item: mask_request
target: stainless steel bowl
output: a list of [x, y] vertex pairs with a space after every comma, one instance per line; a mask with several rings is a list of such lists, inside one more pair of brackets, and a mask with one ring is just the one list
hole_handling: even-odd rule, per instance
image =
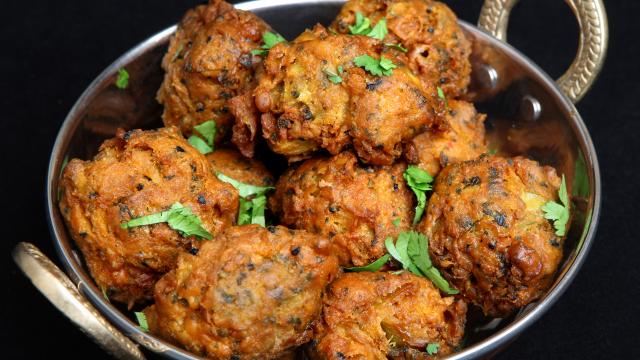
[[[573, 221], [565, 246], [565, 255], [555, 281], [543, 298], [506, 319], [487, 319], [472, 312], [467, 331], [468, 336], [465, 348], [448, 358], [453, 359], [468, 359], [491, 356], [505, 346], [549, 309], [568, 287], [584, 261], [594, 238], [600, 207], [600, 174], [595, 150], [588, 132], [571, 100], [578, 101], [590, 87], [603, 64], [607, 41], [607, 20], [601, 0], [566, 0], [578, 17], [581, 33], [578, 55], [568, 72], [556, 84], [530, 60], [498, 38], [504, 40], [509, 12], [517, 0], [486, 0], [478, 23], [483, 30], [461, 21], [462, 26], [474, 43], [472, 60], [473, 72], [469, 96], [479, 110], [488, 114], [487, 131], [491, 146], [505, 155], [525, 155], [555, 168], [566, 175], [574, 200]], [[57, 307], [107, 351], [120, 358], [144, 359], [138, 345], [150, 352], [174, 359], [193, 359], [197, 357], [141, 330], [126, 310], [109, 303], [93, 282], [79, 252], [68, 235], [57, 205], [58, 181], [63, 160], [68, 157], [91, 158], [102, 141], [113, 136], [117, 128], [148, 128], [161, 126], [160, 116], [161, 110], [154, 97], [163, 77], [160, 62], [175, 27], [171, 27], [155, 35], [129, 51], [100, 74], [81, 96], [65, 120], [58, 134], [50, 159], [47, 183], [47, 203], [51, 233], [66, 275], [30, 244], [20, 243], [14, 251], [14, 259], [41, 292]], [[317, 22], [327, 24], [334, 18], [343, 2], [334, 0], [264, 0], [238, 4], [238, 8], [255, 12], [286, 37], [290, 39]], [[130, 86], [124, 91], [113, 86], [117, 70], [125, 66], [131, 75]]]

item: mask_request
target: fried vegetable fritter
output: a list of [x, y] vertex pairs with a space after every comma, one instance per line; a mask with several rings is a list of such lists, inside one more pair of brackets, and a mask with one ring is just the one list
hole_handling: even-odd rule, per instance
[[486, 115], [478, 114], [472, 104], [462, 101], [448, 100], [449, 110], [447, 114], [448, 129], [439, 131], [428, 131], [417, 136], [409, 142], [405, 148], [405, 156], [408, 162], [416, 165], [433, 176], [437, 175], [441, 169], [452, 163], [475, 159], [488, 151], [486, 144], [484, 122]]
[[235, 119], [230, 112], [230, 98], [252, 91], [255, 86], [254, 77], [255, 71], [261, 61], [261, 57], [252, 55], [251, 51], [260, 47], [263, 33], [271, 28], [255, 14], [235, 9], [232, 5], [220, 0], [211, 0], [209, 4], [196, 7], [186, 13], [170, 43], [169, 49], [162, 62], [162, 66], [166, 73], [164, 81], [158, 93], [158, 101], [164, 105], [163, 121], [166, 126], [174, 125], [179, 127], [185, 136], [191, 135], [194, 126], [209, 120], [215, 120], [217, 127], [216, 142], [228, 139]]
[[180, 257], [177, 269], [164, 276], [155, 287], [155, 304], [145, 310], [151, 332], [182, 346], [196, 354], [218, 359], [273, 359], [285, 352], [310, 340], [312, 336], [312, 325], [320, 315], [322, 303], [322, 293], [327, 284], [333, 280], [339, 270], [337, 259], [331, 254], [329, 241], [303, 231], [294, 231], [280, 226], [266, 228], [256, 225], [230, 227], [213, 240], [205, 243], [196, 256], [185, 254]]
[[547, 290], [562, 257], [563, 238], [557, 236], [551, 223], [545, 219], [541, 208], [547, 201], [558, 201], [557, 192], [561, 182], [554, 169], [524, 158], [518, 157], [511, 159], [484, 155], [477, 159], [451, 165], [443, 170], [437, 179], [433, 194], [429, 201], [426, 215], [417, 229], [428, 236], [431, 258], [446, 278], [459, 290], [464, 298], [482, 308], [485, 314], [494, 317], [501, 317], [537, 299]]
[[342, 265], [365, 265], [385, 254], [384, 240], [390, 236], [395, 239], [399, 233], [410, 229], [414, 214], [413, 193], [406, 185], [402, 175], [407, 166], [399, 162], [392, 166], [380, 167], [364, 167], [359, 165], [356, 156], [348, 151], [332, 157], [320, 157], [304, 161], [299, 167], [291, 169], [280, 178], [276, 186], [276, 194], [271, 200], [270, 207], [280, 218], [281, 223], [298, 229], [304, 229], [330, 239], [335, 246]]
[[263, 163], [255, 159], [246, 158], [238, 152], [231, 149], [215, 149], [217, 150], [207, 155], [207, 159], [210, 163], [214, 173], [221, 173], [234, 179], [241, 182], [257, 186], [274, 186], [274, 177]]
[[407, 54], [408, 58], [407, 66], [427, 82], [441, 87], [447, 96], [456, 97], [465, 93], [470, 80], [471, 66], [469, 60], [471, 52], [471, 44], [458, 24], [456, 16], [446, 5], [440, 2], [427, 0], [350, 0], [345, 4], [330, 28], [340, 33], [349, 34], [349, 27], [355, 24], [356, 12], [360, 12], [371, 20], [371, 27], [385, 17], [387, 23], [388, 33], [384, 40], [385, 44], [400, 44], [408, 50]]
[[424, 351], [428, 344], [438, 344], [437, 356], [450, 354], [459, 344], [463, 336], [466, 319], [467, 305], [461, 300], [456, 300], [452, 297], [441, 297], [439, 290], [427, 279], [405, 272], [398, 275], [384, 272], [346, 273], [330, 285], [324, 297], [322, 319], [318, 324], [309, 351], [312, 358], [341, 360], [346, 359], [425, 359], [434, 358]]
[[[444, 125], [444, 103], [437, 95], [437, 88], [424, 83], [405, 66], [406, 58], [399, 50], [384, 47], [380, 41], [364, 36], [334, 35], [318, 24], [314, 30], [307, 30], [291, 43], [280, 43], [271, 49], [264, 63], [265, 71], [259, 77], [259, 84], [254, 93], [256, 106], [262, 113], [261, 120], [263, 135], [274, 152], [287, 156], [291, 162], [306, 158], [322, 148], [335, 155], [351, 144], [359, 157], [364, 162], [379, 165], [389, 165], [402, 153], [401, 143], [434, 125]], [[375, 76], [354, 64], [354, 59], [362, 55], [368, 55], [378, 60], [383, 56], [397, 65], [390, 75]], [[339, 76], [339, 80], [329, 74]]]
[[185, 237], [164, 223], [123, 229], [119, 226], [133, 218], [165, 211], [177, 202], [189, 207], [202, 222], [202, 226], [214, 235], [234, 223], [238, 204], [238, 193], [232, 186], [218, 180], [213, 174], [205, 157], [187, 143], [175, 127], [147, 131], [135, 130], [126, 132], [119, 130], [116, 137], [103, 143], [93, 161], [71, 160], [66, 167], [61, 178], [62, 197], [59, 205], [71, 235], [80, 248], [91, 273], [99, 287], [105, 291], [110, 299], [131, 304], [151, 298], [153, 285], [163, 274], [174, 268], [179, 254], [199, 248], [202, 242], [193, 236]]

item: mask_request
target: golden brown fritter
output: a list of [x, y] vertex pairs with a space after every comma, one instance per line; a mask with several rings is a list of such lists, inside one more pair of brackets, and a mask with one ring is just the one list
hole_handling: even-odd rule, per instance
[[93, 161], [71, 160], [65, 168], [61, 181], [63, 193], [59, 206], [68, 226], [69, 232], [80, 248], [91, 273], [99, 287], [106, 291], [110, 299], [132, 304], [151, 298], [153, 285], [162, 275], [175, 267], [178, 254], [200, 247], [201, 241], [192, 236], [184, 237], [165, 223], [122, 229], [120, 225], [135, 217], [145, 216], [166, 210], [177, 202], [189, 207], [201, 219], [203, 228], [215, 235], [234, 222], [238, 204], [237, 191], [230, 185], [219, 181], [212, 173], [210, 166], [205, 157], [187, 143], [176, 127], [147, 131], [135, 130], [127, 132], [120, 130], [115, 138], [105, 141]]
[[284, 352], [309, 341], [312, 336], [312, 324], [320, 315], [322, 303], [322, 293], [327, 284], [333, 280], [339, 270], [337, 259], [332, 255], [329, 241], [303, 231], [294, 231], [280, 226], [266, 228], [256, 225], [230, 227], [212, 241], [205, 242], [196, 256], [185, 254], [180, 257], [178, 268], [164, 276], [155, 287], [155, 304], [146, 310], [151, 332], [176, 343], [197, 354], [217, 359], [274, 359]]
[[486, 115], [477, 113], [472, 103], [462, 101], [448, 100], [449, 111], [446, 118], [450, 129], [436, 131], [428, 131], [417, 136], [408, 143], [405, 149], [405, 156], [408, 162], [416, 165], [433, 176], [437, 175], [441, 169], [449, 164], [474, 159], [487, 152], [484, 123]]
[[279, 215], [282, 224], [316, 233], [331, 240], [342, 265], [365, 265], [385, 254], [384, 240], [389, 236], [396, 238], [399, 233], [410, 229], [414, 214], [413, 194], [406, 185], [402, 175], [407, 166], [401, 163], [385, 167], [364, 167], [359, 165], [356, 156], [348, 151], [332, 157], [319, 157], [305, 161], [299, 167], [291, 169], [280, 178], [276, 186], [276, 194], [270, 201], [270, 208]]
[[243, 155], [236, 151], [231, 149], [216, 149], [215, 151], [207, 155], [207, 159], [210, 163], [214, 173], [221, 173], [234, 179], [241, 182], [257, 186], [274, 186], [274, 178], [264, 164], [257, 160], [244, 157]]
[[349, 25], [354, 25], [356, 12], [360, 12], [366, 17], [370, 18], [372, 27], [385, 17], [389, 33], [383, 41], [388, 44], [400, 44], [408, 50], [407, 54], [408, 58], [407, 66], [427, 82], [441, 87], [447, 96], [456, 97], [464, 94], [470, 81], [471, 66], [469, 60], [471, 52], [471, 44], [458, 24], [456, 16], [446, 5], [440, 2], [427, 0], [351, 0], [346, 3], [330, 28], [340, 33], [349, 34]]
[[185, 136], [189, 136], [194, 126], [209, 120], [214, 120], [217, 125], [217, 142], [229, 138], [234, 120], [229, 108], [229, 99], [251, 91], [254, 87], [254, 72], [261, 60], [260, 57], [252, 55], [251, 51], [260, 47], [263, 33], [269, 29], [268, 25], [252, 13], [234, 9], [232, 5], [220, 0], [211, 0], [209, 4], [196, 7], [186, 13], [170, 43], [169, 49], [163, 60], [162, 66], [166, 72], [164, 81], [158, 93], [158, 101], [164, 105], [163, 119], [166, 126], [174, 125], [179, 127]]
[[322, 319], [317, 326], [309, 353], [313, 358], [342, 360], [347, 359], [425, 359], [434, 358], [425, 352], [425, 347], [429, 344], [439, 344], [437, 356], [449, 354], [457, 347], [463, 337], [467, 307], [463, 300], [456, 300], [452, 297], [441, 297], [439, 290], [428, 280], [406, 272], [396, 275], [384, 272], [346, 273], [330, 285], [324, 297]]
[[542, 206], [549, 201], [558, 201], [557, 192], [561, 181], [553, 168], [540, 165], [534, 161], [519, 157], [510, 159], [484, 155], [475, 160], [450, 165], [443, 170], [437, 179], [433, 194], [429, 201], [426, 215], [417, 229], [429, 237], [431, 259], [447, 279], [459, 290], [464, 298], [482, 308], [485, 314], [496, 317], [500, 317], [539, 298], [549, 286], [562, 256], [563, 239], [557, 236], [551, 223], [543, 217]]
[[[406, 58], [397, 50], [383, 47], [381, 42], [365, 36], [331, 35], [319, 24], [314, 30], [308, 30], [291, 43], [280, 43], [271, 49], [265, 61], [265, 71], [259, 78], [259, 84], [254, 93], [256, 106], [263, 113], [261, 119], [263, 135], [274, 152], [287, 156], [292, 161], [303, 159], [322, 148], [335, 155], [350, 145], [354, 147], [360, 159], [365, 162], [378, 165], [389, 165], [402, 153], [401, 143], [435, 124], [441, 125], [444, 120], [444, 102], [438, 98], [435, 86], [427, 86], [404, 65]], [[368, 55], [376, 59], [383, 57], [391, 60], [398, 66], [390, 76], [374, 76], [354, 64], [353, 60], [360, 55]], [[334, 73], [340, 76], [341, 82], [331, 81], [327, 73]]]

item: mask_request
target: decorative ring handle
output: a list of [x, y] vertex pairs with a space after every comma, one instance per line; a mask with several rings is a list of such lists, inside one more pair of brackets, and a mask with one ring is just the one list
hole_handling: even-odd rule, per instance
[[76, 287], [67, 276], [38, 249], [32, 244], [22, 242], [17, 244], [12, 253], [14, 261], [42, 294], [59, 310], [92, 339], [105, 350], [118, 359], [145, 360], [144, 356], [135, 343], [125, 336], [111, 325], [79, 292]]
[[[602, 0], [565, 0], [572, 10], [577, 18], [580, 29], [580, 40], [577, 55], [570, 67], [557, 81], [559, 88], [576, 104], [588, 91], [593, 84], [602, 67], [605, 60], [608, 42], [608, 25], [606, 13]], [[479, 18], [478, 27], [499, 39], [506, 42], [509, 15], [518, 0], [485, 0]]]

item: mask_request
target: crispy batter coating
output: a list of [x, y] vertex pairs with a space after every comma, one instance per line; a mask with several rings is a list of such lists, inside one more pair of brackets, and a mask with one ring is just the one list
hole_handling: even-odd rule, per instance
[[463, 336], [467, 307], [463, 300], [456, 300], [452, 297], [441, 297], [439, 290], [428, 280], [406, 272], [396, 275], [384, 272], [346, 273], [330, 285], [324, 297], [322, 319], [317, 326], [309, 353], [313, 358], [342, 360], [347, 359], [425, 359], [434, 358], [425, 352], [425, 347], [429, 344], [439, 344], [437, 355], [446, 355], [451, 353], [459, 344]]
[[561, 182], [554, 169], [521, 157], [510, 159], [484, 155], [477, 159], [448, 166], [439, 175], [424, 218], [417, 228], [429, 237], [431, 259], [444, 275], [461, 293], [464, 298], [482, 308], [485, 314], [499, 318], [535, 300], [543, 294], [550, 284], [561, 259], [563, 239], [556, 236], [552, 224], [544, 218], [541, 208], [547, 201], [558, 201], [557, 191]]
[[185, 136], [189, 136], [194, 126], [209, 120], [214, 120], [217, 125], [217, 142], [227, 139], [234, 121], [230, 108], [229, 99], [253, 90], [254, 86], [254, 71], [261, 61], [260, 57], [251, 55], [251, 51], [260, 47], [263, 33], [269, 29], [268, 25], [255, 15], [249, 12], [237, 10], [231, 5], [221, 0], [211, 0], [209, 4], [196, 7], [186, 13], [170, 43], [169, 49], [163, 60], [162, 66], [166, 73], [164, 81], [158, 93], [158, 101], [164, 105], [163, 119], [166, 126], [174, 125], [179, 127]]
[[[381, 42], [365, 36], [334, 35], [318, 24], [314, 30], [308, 30], [292, 42], [279, 44], [271, 49], [265, 63], [265, 71], [259, 78], [259, 84], [254, 93], [256, 106], [263, 113], [261, 119], [263, 135], [274, 152], [287, 156], [290, 161], [302, 160], [322, 148], [335, 155], [350, 145], [354, 147], [360, 159], [365, 162], [377, 165], [389, 165], [402, 153], [401, 143], [435, 124], [444, 125], [444, 102], [438, 98], [436, 87], [425, 84], [405, 66], [406, 56], [397, 50], [383, 47]], [[368, 55], [380, 60], [381, 55], [391, 60], [398, 66], [390, 76], [374, 76], [354, 64], [353, 60], [360, 55]], [[342, 82], [330, 81], [328, 73], [334, 73], [340, 76]]]
[[329, 241], [303, 231], [294, 231], [280, 226], [265, 228], [258, 225], [230, 227], [214, 240], [205, 242], [196, 256], [185, 254], [179, 258], [178, 268], [164, 276], [155, 287], [155, 304], [145, 310], [151, 332], [174, 342], [197, 354], [217, 359], [272, 359], [310, 340], [312, 336], [312, 325], [320, 315], [322, 303], [322, 293], [327, 284], [333, 280], [339, 270], [337, 259], [331, 254]]
[[210, 163], [214, 173], [221, 173], [241, 182], [258, 186], [274, 186], [274, 177], [263, 163], [255, 159], [247, 158], [235, 150], [229, 149], [216, 149], [215, 151], [207, 155], [207, 159]]
[[65, 168], [61, 181], [63, 193], [59, 206], [68, 226], [69, 232], [80, 248], [91, 273], [99, 287], [106, 291], [110, 299], [132, 304], [151, 298], [153, 285], [163, 274], [174, 268], [179, 254], [199, 247], [202, 242], [194, 237], [184, 237], [165, 223], [122, 229], [119, 225], [133, 218], [156, 213], [167, 209], [177, 201], [188, 207], [202, 220], [202, 226], [214, 235], [233, 224], [237, 211], [238, 197], [237, 192], [232, 186], [218, 180], [212, 173], [210, 166], [205, 157], [187, 143], [176, 127], [147, 131], [135, 130], [127, 132], [120, 130], [115, 138], [105, 141], [93, 161], [71, 160]]
[[417, 136], [409, 142], [405, 148], [405, 157], [409, 163], [415, 164], [433, 176], [437, 175], [441, 169], [452, 163], [475, 159], [488, 151], [485, 136], [484, 122], [486, 115], [477, 113], [472, 103], [462, 101], [448, 100], [449, 111], [447, 115], [447, 121], [449, 125], [449, 129], [438, 131], [428, 131]]
[[413, 193], [406, 185], [402, 175], [407, 166], [399, 162], [393, 166], [379, 167], [364, 167], [359, 165], [356, 156], [348, 151], [329, 158], [319, 157], [305, 161], [299, 167], [291, 169], [280, 178], [276, 186], [275, 196], [271, 199], [270, 208], [280, 216], [281, 223], [298, 229], [302, 229], [319, 234], [330, 239], [335, 246], [342, 265], [365, 265], [385, 254], [384, 240], [389, 236], [396, 238], [399, 233], [410, 229], [414, 213]]
[[371, 18], [372, 26], [385, 17], [387, 21], [388, 34], [383, 41], [389, 44], [400, 44], [408, 50], [407, 54], [408, 58], [407, 66], [413, 71], [421, 76], [426, 82], [439, 85], [448, 96], [456, 97], [465, 93], [470, 80], [471, 67], [469, 57], [471, 53], [471, 44], [458, 24], [456, 15], [444, 3], [427, 0], [350, 0], [345, 5], [330, 27], [339, 33], [348, 34], [350, 25], [354, 25], [356, 12], [360, 12], [365, 16]]

